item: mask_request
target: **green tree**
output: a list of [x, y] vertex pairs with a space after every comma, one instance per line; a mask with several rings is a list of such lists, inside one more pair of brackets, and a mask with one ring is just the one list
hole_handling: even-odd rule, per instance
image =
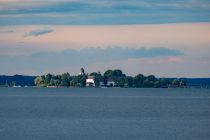
[[143, 87], [148, 88], [154, 87], [154, 82], [153, 81], [149, 81], [148, 77], [147, 80], [146, 78], [143, 82]]
[[119, 77], [117, 80], [116, 86], [119, 87], [125, 87], [126, 84], [127, 86], [127, 81], [126, 77]]
[[112, 75], [110, 76], [117, 77], [124, 77], [125, 76], [122, 71], [122, 70], [117, 69], [112, 71]]
[[45, 76], [44, 85], [45, 86], [49, 86], [51, 79], [53, 75], [49, 73]]
[[94, 78], [95, 86], [98, 87], [99, 86], [101, 81], [103, 81], [103, 77], [100, 72], [96, 73], [97, 72], [94, 72], [90, 74], [90, 76], [94, 76]]
[[133, 87], [133, 80], [134, 82], [133, 77], [129, 76], [125, 78], [128, 80], [126, 80], [127, 82], [128, 87]]
[[60, 85], [60, 81], [59, 80], [55, 78], [53, 81], [55, 87], [56, 85], [57, 87]]
[[175, 87], [179, 87], [180, 83], [181, 82], [177, 79], [174, 79], [172, 82], [172, 86]]
[[133, 80], [133, 83], [134, 87], [141, 88], [139, 87], [143, 87], [143, 83], [145, 79], [145, 76], [141, 74], [139, 74], [135, 76]]
[[73, 76], [71, 81], [70, 82], [70, 86], [75, 87], [79, 87], [79, 77], [77, 76]]
[[168, 79], [164, 78], [161, 78], [159, 79], [160, 87], [165, 88], [169, 86], [170, 82]]
[[160, 88], [161, 86], [161, 84], [159, 80], [154, 82], [154, 87], [156, 88]]
[[86, 83], [87, 75], [85, 74], [81, 75], [78, 75], [78, 83], [80, 87], [85, 87], [86, 85]]
[[113, 71], [111, 70], [107, 70], [106, 72], [105, 70], [104, 77], [110, 78], [108, 77], [112, 77], [113, 73]]
[[44, 86], [44, 80], [43, 76], [40, 76], [36, 77], [34, 81], [36, 86], [40, 87]]
[[185, 80], [184, 79], [180, 79], [180, 87], [186, 87], [186, 85], [187, 85]]
[[62, 86], [69, 87], [70, 85], [71, 77], [69, 73], [63, 73], [61, 76], [61, 81], [60, 86]]
[[147, 75], [147, 79], [150, 81], [154, 82], [158, 79], [153, 75], [149, 75], [148, 77]]

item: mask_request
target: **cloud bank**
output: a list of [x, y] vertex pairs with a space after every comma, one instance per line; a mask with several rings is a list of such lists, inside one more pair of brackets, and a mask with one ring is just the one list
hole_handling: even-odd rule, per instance
[[50, 28], [44, 28], [42, 29], [34, 30], [29, 32], [24, 35], [24, 37], [32, 36], [36, 36], [34, 37], [39, 36], [53, 32], [54, 30]]
[[0, 60], [1, 68], [0, 73], [4, 73], [7, 71], [15, 69], [23, 70], [24, 72], [24, 69], [32, 69], [38, 72], [39, 73], [46, 70], [47, 69], [52, 69], [55, 71], [60, 68], [69, 66], [73, 67], [76, 66], [80, 66], [96, 64], [101, 62], [105, 63], [120, 60], [126, 60], [136, 58], [152, 58], [164, 56], [179, 56], [184, 54], [180, 51], [162, 47], [160, 48], [152, 48], [148, 49], [141, 47], [143, 48], [133, 48], [113, 47], [109, 47], [107, 48], [88, 48], [82, 49], [78, 51], [78, 50], [69, 49], [59, 53], [57, 52], [43, 52], [37, 53], [27, 56], [0, 56]]

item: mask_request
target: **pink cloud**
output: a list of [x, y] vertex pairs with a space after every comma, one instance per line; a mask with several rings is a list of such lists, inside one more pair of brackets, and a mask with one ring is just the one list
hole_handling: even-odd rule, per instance
[[168, 62], [173, 63], [179, 63], [183, 62], [183, 59], [179, 57], [171, 57], [167, 59]]

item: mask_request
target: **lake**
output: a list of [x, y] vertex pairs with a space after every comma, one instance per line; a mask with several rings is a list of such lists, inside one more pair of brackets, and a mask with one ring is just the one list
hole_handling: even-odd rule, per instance
[[43, 88], [0, 88], [0, 140], [210, 140], [210, 89], [195, 89], [191, 88], [185, 89], [134, 89], [112, 88], [59, 88], [55, 89]]

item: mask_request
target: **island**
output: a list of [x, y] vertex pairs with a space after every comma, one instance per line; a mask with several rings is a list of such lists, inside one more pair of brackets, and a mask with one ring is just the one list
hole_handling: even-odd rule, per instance
[[102, 74], [99, 72], [93, 72], [89, 74], [84, 72], [86, 71], [82, 67], [79, 74], [75, 76], [71, 76], [68, 72], [58, 75], [54, 75], [49, 73], [45, 75], [37, 76], [34, 81], [36, 86], [39, 87], [47, 87], [51, 88], [56, 87], [113, 87], [134, 88], [165, 88], [174, 87], [172, 88], [178, 87], [182, 87], [180, 88], [186, 87], [186, 82], [184, 79], [180, 78], [158, 78], [153, 75], [150, 75], [146, 76], [142, 74], [139, 74], [133, 77], [132, 76], [128, 76], [121, 71], [123, 70], [118, 69], [110, 70], [112, 69], [107, 70]]
[[55, 88], [78, 87], [84, 87], [107, 88], [111, 87], [134, 88], [193, 88], [210, 88], [210, 78], [185, 78], [187, 77], [177, 78], [161, 77], [159, 78], [151, 74], [151, 75], [146, 76], [142, 74], [138, 74], [135, 76], [128, 76], [124, 74], [122, 70], [118, 69], [111, 70], [111, 69], [107, 70], [102, 74], [99, 72], [93, 72], [89, 74], [85, 72], [84, 68], [81, 68], [77, 75], [71, 75], [67, 72], [62, 74], [57, 74], [57, 75], [49, 73], [44, 75], [33, 76], [23, 75], [0, 75], [0, 87], [40, 87]]

